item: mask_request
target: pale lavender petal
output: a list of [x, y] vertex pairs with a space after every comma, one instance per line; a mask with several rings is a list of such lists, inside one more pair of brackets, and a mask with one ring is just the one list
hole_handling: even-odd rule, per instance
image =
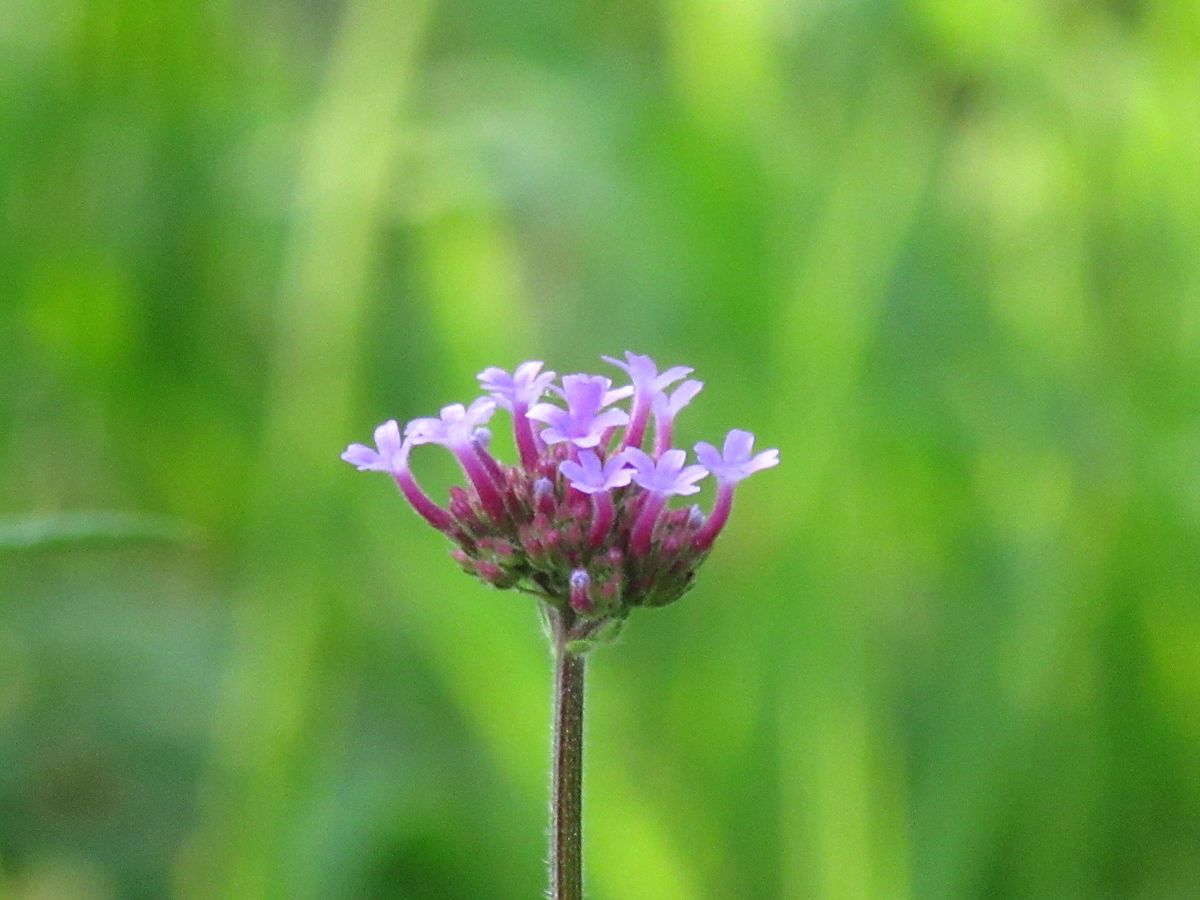
[[402, 443], [399, 425], [395, 420], [389, 420], [376, 428], [374, 432], [374, 439], [380, 455], [390, 458], [398, 452]]
[[[543, 361], [528, 361], [519, 365], [516, 369], [513, 376], [513, 381], [521, 385], [526, 385], [532, 383], [537, 376], [543, 365]], [[554, 373], [546, 373], [552, 377]]]
[[561, 408], [548, 403], [539, 403], [531, 407], [526, 413], [526, 417], [530, 419], [542, 422], [549, 425], [555, 425], [564, 420], [567, 416], [567, 412]]
[[589, 432], [582, 434], [577, 434], [573, 428], [572, 433], [566, 436], [566, 440], [570, 441], [573, 445], [579, 448], [594, 448], [599, 446], [602, 435], [598, 432]]
[[576, 486], [590, 484], [592, 480], [582, 465], [570, 460], [565, 460], [559, 464], [559, 472]]
[[580, 453], [579, 456], [583, 470], [589, 481], [599, 484], [603, 482], [603, 476], [604, 472], [598, 456], [595, 452], [584, 451]]
[[728, 434], [724, 444], [724, 458], [727, 463], [747, 461], [753, 452], [754, 436], [751, 432], [738, 429], [733, 429]]
[[683, 366], [675, 366], [652, 378], [654, 388], [660, 391], [690, 374], [694, 368]]
[[447, 425], [457, 424], [463, 421], [466, 417], [466, 409], [463, 404], [455, 403], [442, 407], [439, 413], [441, 421]]
[[686, 460], [686, 452], [681, 449], [670, 449], [663, 453], [659, 459], [657, 465], [659, 472], [667, 475], [674, 476], [678, 474], [682, 468]]
[[629, 417], [627, 413], [621, 410], [605, 410], [593, 418], [589, 430], [597, 432], [601, 432], [606, 429], [610, 428], [623, 426], [629, 422]]
[[626, 460], [618, 454], [606, 461], [603, 468], [603, 481], [610, 488], [623, 487], [630, 483], [634, 470], [625, 466]]
[[723, 458], [719, 450], [712, 444], [705, 442], [700, 442], [695, 445], [695, 453], [701, 464], [702, 464], [710, 470], [723, 466]]
[[631, 373], [631, 369], [628, 364], [610, 356], [606, 355], [601, 357], [602, 360], [610, 364], [623, 370], [627, 373]]
[[653, 473], [655, 469], [655, 464], [653, 459], [646, 453], [639, 448], [633, 447], [629, 447], [624, 450], [621, 455], [623, 459], [629, 462], [635, 467], [637, 475], [646, 477]]
[[407, 424], [404, 430], [404, 437], [413, 444], [434, 443], [441, 442], [444, 438], [445, 427], [441, 419], [426, 417], [412, 420]]
[[662, 390], [655, 395], [653, 401], [653, 409], [656, 419], [672, 423], [677, 415], [691, 402], [703, 387], [703, 383], [695, 380], [690, 380], [683, 382], [671, 395]]
[[465, 423], [472, 429], [477, 428], [490, 420], [496, 410], [496, 404], [494, 400], [484, 397], [480, 397], [473, 401], [465, 413], [464, 418]]
[[627, 385], [620, 388], [609, 390], [604, 394], [602, 406], [607, 406], [633, 395], [634, 389], [634, 385]]
[[379, 454], [373, 449], [362, 444], [350, 444], [341, 455], [341, 459], [357, 467], [359, 471], [377, 470], [381, 469], [386, 470], [386, 463], [382, 462]]
[[749, 474], [776, 466], [779, 462], [779, 453], [778, 449], [771, 449], [762, 452], [753, 457], [745, 466], [744, 470]]

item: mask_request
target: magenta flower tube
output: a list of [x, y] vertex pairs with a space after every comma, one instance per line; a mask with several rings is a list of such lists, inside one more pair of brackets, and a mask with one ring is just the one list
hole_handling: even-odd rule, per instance
[[630, 549], [636, 556], [646, 556], [650, 550], [653, 532], [660, 513], [668, 499], [666, 494], [655, 492], [648, 492], [645, 501], [631, 532], [630, 543]]
[[609, 493], [603, 491], [592, 494], [593, 515], [588, 534], [588, 544], [593, 550], [602, 546], [610, 531], [614, 520], [615, 512], [613, 501]]
[[693, 539], [693, 546], [700, 551], [708, 551], [727, 522], [731, 511], [734, 489], [734, 483], [730, 481], [718, 481], [717, 491], [713, 509]]
[[495, 522], [503, 522], [507, 518], [504, 501], [487, 468], [477, 454], [473, 444], [457, 442], [451, 445], [451, 449], [474, 488], [486, 513]]

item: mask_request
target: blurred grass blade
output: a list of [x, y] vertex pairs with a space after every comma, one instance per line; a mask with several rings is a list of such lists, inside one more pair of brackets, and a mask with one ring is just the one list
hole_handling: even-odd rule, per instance
[[55, 513], [43, 515], [0, 519], [0, 551], [14, 551], [99, 543], [128, 542], [164, 542], [173, 543], [194, 542], [200, 538], [201, 531], [189, 523], [169, 517], [150, 514], [105, 511]]

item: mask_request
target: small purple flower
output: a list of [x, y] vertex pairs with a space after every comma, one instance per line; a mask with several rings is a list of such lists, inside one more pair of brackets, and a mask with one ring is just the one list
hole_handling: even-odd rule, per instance
[[636, 556], [644, 557], [650, 552], [654, 530], [669, 495], [688, 495], [696, 493], [701, 489], [694, 484], [709, 473], [700, 465], [684, 466], [686, 455], [683, 450], [673, 449], [667, 451], [656, 461], [637, 447], [630, 447], [623, 451], [622, 456], [634, 465], [633, 481], [649, 492], [631, 530], [630, 547]]
[[579, 454], [579, 463], [567, 459], [560, 464], [560, 471], [577, 491], [588, 494], [603, 492], [628, 485], [633, 475], [633, 469], [627, 467], [625, 458], [620, 455], [612, 456], [602, 464], [596, 453], [591, 450], [581, 450]]
[[445, 531], [452, 525], [452, 518], [449, 512], [435, 504], [421, 488], [410, 471], [408, 459], [412, 444], [410, 440], [401, 440], [399, 424], [394, 420], [389, 420], [375, 429], [374, 436], [377, 450], [361, 444], [351, 444], [341, 456], [343, 460], [354, 465], [361, 471], [382, 471], [391, 474], [402, 492], [417, 512], [435, 528]]
[[627, 362], [623, 362], [612, 357], [606, 356], [600, 357], [605, 361], [624, 370], [629, 375], [636, 393], [651, 397], [692, 372], [693, 368], [682, 366], [673, 367], [662, 373], [658, 373], [657, 364], [650, 356], [637, 354], [627, 351], [625, 354]]
[[713, 445], [703, 442], [697, 444], [695, 448], [697, 456], [716, 478], [718, 483], [717, 492], [712, 511], [693, 539], [693, 546], [702, 553], [708, 550], [727, 522], [731, 509], [735, 485], [757, 471], [776, 466], [780, 460], [777, 448], [753, 454], [754, 435], [747, 431], [736, 429], [729, 432], [724, 443], [723, 451], [718, 451]]
[[404, 445], [398, 423], [394, 420], [389, 420], [375, 429], [374, 434], [376, 449], [357, 443], [351, 444], [341, 455], [341, 459], [357, 467], [358, 471], [382, 471], [393, 475], [407, 468], [408, 447]]
[[410, 421], [405, 429], [405, 437], [413, 444], [438, 443], [452, 448], [471, 444], [476, 430], [490, 420], [496, 408], [496, 401], [486, 398], [478, 398], [465, 408], [462, 404], [451, 404], [440, 409], [440, 418], [420, 418]]
[[528, 409], [527, 418], [547, 424], [540, 435], [548, 445], [567, 441], [580, 448], [596, 448], [607, 430], [627, 424], [630, 418], [624, 411], [603, 408], [621, 397], [622, 391], [611, 391], [611, 380], [601, 376], [569, 375], [563, 377], [563, 388], [561, 392], [568, 406], [566, 410], [549, 403], [539, 403]]
[[656, 461], [638, 448], [627, 448], [621, 455], [635, 467], [632, 478], [638, 485], [654, 493], [664, 495], [688, 495], [697, 493], [700, 489], [695, 483], [707, 475], [709, 471], [702, 465], [683, 466], [686, 460], [686, 452], [679, 449], [668, 450]]
[[779, 450], [770, 449], [753, 456], [754, 435], [750, 432], [734, 428], [727, 435], [722, 452], [711, 444], [702, 441], [694, 446], [698, 460], [721, 482], [736, 483], [748, 477], [754, 473], [777, 465], [779, 461]]
[[621, 442], [623, 447], [641, 447], [652, 405], [656, 397], [672, 384], [685, 377], [693, 371], [690, 367], [675, 366], [659, 374], [656, 362], [651, 357], [626, 351], [626, 363], [611, 357], [601, 357], [607, 362], [622, 369], [628, 373], [633, 384], [634, 398], [630, 423]]
[[673, 438], [674, 422], [679, 413], [703, 388], [703, 382], [689, 379], [685, 381], [669, 395], [665, 391], [660, 391], [653, 397], [652, 406], [655, 422], [655, 436], [654, 447], [656, 456], [660, 456], [670, 448]]
[[441, 408], [440, 418], [423, 418], [412, 420], [405, 429], [406, 442], [415, 445], [433, 443], [446, 446], [458, 460], [479, 496], [481, 504], [493, 521], [498, 522], [505, 518], [506, 512], [501, 490], [504, 481], [502, 471], [486, 449], [486, 444], [477, 439], [477, 434], [492, 416], [496, 407], [495, 401], [487, 398], [478, 398], [465, 408], [459, 403]]
[[537, 402], [545, 394], [556, 376], [552, 371], [541, 372], [543, 361], [529, 361], [519, 365], [511, 375], [504, 370], [497, 367], [487, 368], [477, 376], [481, 387], [492, 396], [498, 406], [511, 412], [521, 406], [527, 407]]

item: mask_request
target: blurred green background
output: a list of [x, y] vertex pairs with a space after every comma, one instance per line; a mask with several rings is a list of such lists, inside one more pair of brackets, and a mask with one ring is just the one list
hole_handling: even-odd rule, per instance
[[[535, 898], [543, 888], [549, 660], [530, 600], [469, 581], [383, 478], [355, 474], [337, 455], [387, 417], [409, 418], [475, 395], [475, 372], [538, 357], [558, 371], [603, 370], [597, 356], [631, 349], [695, 367], [708, 388], [679, 423], [686, 445], [743, 426], [782, 451], [783, 465], [750, 481], [697, 589], [677, 606], [644, 612], [591, 664], [586, 831], [590, 895], [598, 900], [739, 898], [1198, 897], [1200, 886], [1200, 10], [1194, 0], [706, 0], [589, 4], [184, 0], [0, 0], [0, 895], [17, 900], [116, 898]], [[421, 473], [444, 490], [449, 472], [429, 453]]]

